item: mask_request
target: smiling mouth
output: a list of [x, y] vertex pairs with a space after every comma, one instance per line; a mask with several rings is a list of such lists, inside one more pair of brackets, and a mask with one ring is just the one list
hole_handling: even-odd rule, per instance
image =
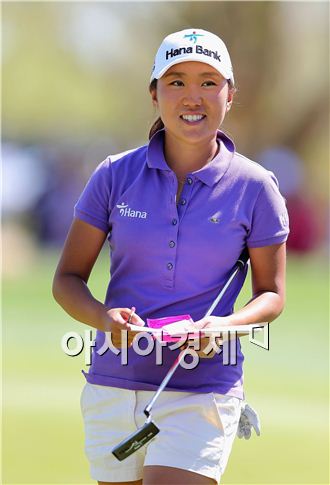
[[200, 121], [206, 117], [206, 115], [188, 114], [184, 114], [186, 115], [181, 115], [180, 118], [189, 123], [199, 122]]

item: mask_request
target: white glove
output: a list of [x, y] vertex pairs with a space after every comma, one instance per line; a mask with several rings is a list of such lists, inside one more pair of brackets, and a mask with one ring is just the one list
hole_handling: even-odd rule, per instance
[[260, 421], [258, 416], [254, 409], [244, 402], [241, 408], [241, 413], [237, 433], [238, 438], [242, 438], [249, 439], [251, 436], [252, 426], [259, 437], [260, 435]]

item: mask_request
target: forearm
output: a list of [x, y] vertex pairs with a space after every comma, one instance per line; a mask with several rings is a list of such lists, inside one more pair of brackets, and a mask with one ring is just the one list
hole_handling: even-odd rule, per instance
[[229, 325], [243, 325], [255, 323], [271, 322], [279, 316], [283, 309], [284, 305], [284, 297], [274, 292], [267, 291], [255, 296], [241, 309], [226, 318]]
[[107, 319], [106, 314], [107, 309], [105, 305], [93, 297], [87, 285], [78, 275], [66, 274], [64, 275], [56, 275], [53, 284], [53, 295], [58, 304], [74, 319], [103, 331], [108, 330], [105, 328]]

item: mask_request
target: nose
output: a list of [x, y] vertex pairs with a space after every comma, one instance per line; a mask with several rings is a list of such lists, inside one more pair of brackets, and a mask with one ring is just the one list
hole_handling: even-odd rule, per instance
[[197, 87], [195, 87], [189, 86], [191, 87], [186, 87], [183, 98], [183, 105], [188, 107], [189, 106], [200, 106], [202, 103], [202, 97], [200, 91]]

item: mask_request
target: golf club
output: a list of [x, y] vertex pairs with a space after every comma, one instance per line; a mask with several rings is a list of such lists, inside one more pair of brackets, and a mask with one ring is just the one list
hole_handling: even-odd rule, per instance
[[[158, 389], [151, 400], [144, 409], [144, 413], [147, 418], [144, 425], [141, 428], [134, 432], [112, 449], [112, 454], [121, 462], [142, 447], [158, 434], [160, 430], [152, 420], [151, 417], [151, 410], [155, 402], [168, 383], [174, 373], [189, 351], [189, 347], [186, 347], [177, 357], [165, 376]], [[234, 269], [223, 287], [205, 315], [206, 318], [211, 315], [238, 272], [244, 268], [249, 259], [248, 250], [245, 248], [236, 263]]]

